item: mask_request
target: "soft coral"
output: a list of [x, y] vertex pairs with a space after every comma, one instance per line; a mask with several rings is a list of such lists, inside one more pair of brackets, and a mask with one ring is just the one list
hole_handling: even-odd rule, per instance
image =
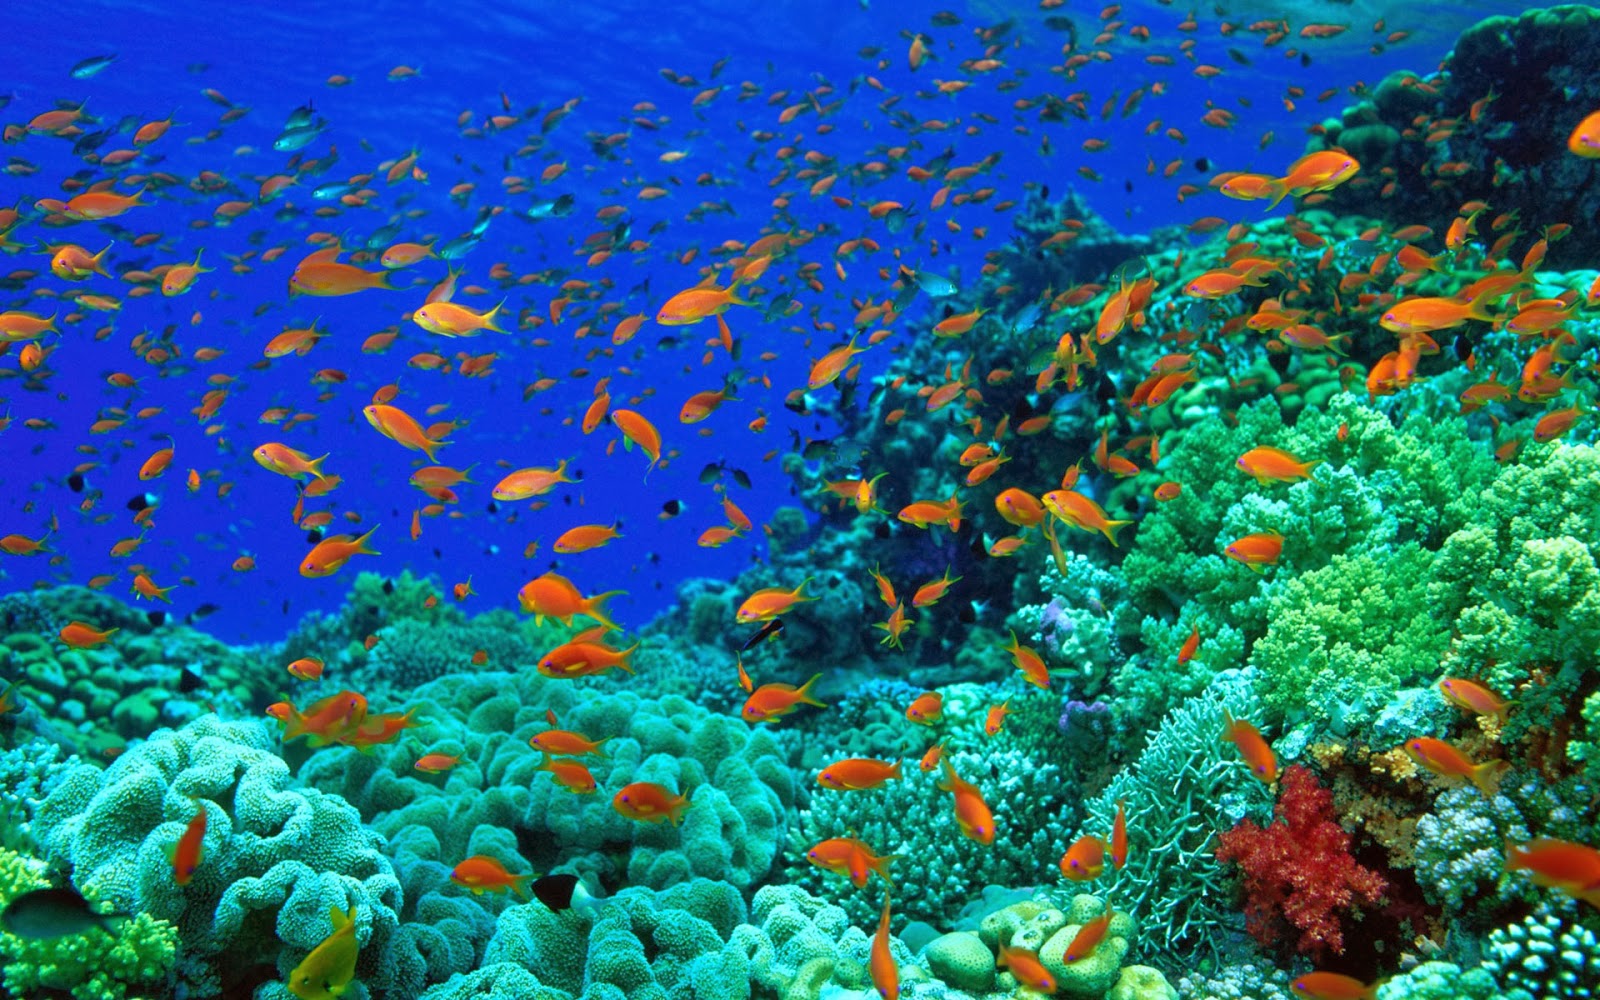
[[1293, 766], [1283, 775], [1275, 822], [1263, 829], [1247, 819], [1219, 837], [1218, 859], [1238, 864], [1246, 895], [1247, 929], [1264, 945], [1276, 944], [1288, 931], [1284, 924], [1299, 930], [1298, 950], [1319, 958], [1344, 951], [1342, 919], [1358, 903], [1377, 904], [1389, 886], [1383, 876], [1358, 864], [1350, 854], [1348, 834], [1337, 824], [1332, 795], [1305, 767]]

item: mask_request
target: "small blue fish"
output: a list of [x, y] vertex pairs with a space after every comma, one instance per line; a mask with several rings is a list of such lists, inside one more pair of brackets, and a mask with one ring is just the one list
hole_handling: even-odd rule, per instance
[[116, 53], [85, 59], [74, 65], [70, 71], [71, 77], [75, 79], [88, 79], [97, 75], [113, 63], [117, 58]]

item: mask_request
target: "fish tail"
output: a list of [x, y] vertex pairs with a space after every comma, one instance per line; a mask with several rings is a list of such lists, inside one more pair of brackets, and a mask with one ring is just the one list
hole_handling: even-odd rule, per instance
[[636, 641], [633, 645], [624, 650], [618, 651], [616, 667], [631, 675], [636, 673], [631, 663], [632, 656], [639, 647], [640, 643]]
[[1280, 178], [1269, 181], [1264, 190], [1273, 194], [1265, 210], [1269, 211], [1278, 205], [1290, 192], [1286, 182], [1288, 178]]
[[806, 681], [796, 692], [796, 701], [819, 707], [827, 707], [826, 704], [817, 699], [813, 694], [813, 688], [823, 675], [819, 672]]
[[512, 876], [511, 888], [520, 898], [527, 900], [532, 898], [529, 887], [536, 878], [536, 873], [530, 873]]
[[620, 627], [609, 617], [605, 609], [605, 605], [610, 598], [626, 593], [621, 590], [614, 590], [592, 596], [581, 603], [581, 612], [591, 617], [611, 631], [621, 631]]
[[679, 825], [682, 819], [682, 815], [687, 809], [690, 803], [687, 795], [677, 795], [669, 799], [667, 809], [668, 818], [673, 826]]
[[381, 554], [367, 546], [367, 542], [380, 525], [375, 525], [355, 540], [356, 546], [356, 550], [364, 554], [375, 555]]
[[505, 303], [504, 298], [500, 303], [483, 316], [484, 329], [494, 332], [502, 333], [507, 332], [495, 324], [494, 320], [501, 310]]
[[1492, 799], [1496, 793], [1498, 785], [1505, 771], [1509, 770], [1511, 766], [1507, 760], [1492, 760], [1476, 766], [1471, 769], [1469, 777], [1472, 782], [1486, 798]]
[[1102, 533], [1106, 536], [1108, 540], [1113, 547], [1117, 547], [1116, 532], [1122, 527], [1134, 523], [1130, 520], [1106, 520], [1102, 529]]

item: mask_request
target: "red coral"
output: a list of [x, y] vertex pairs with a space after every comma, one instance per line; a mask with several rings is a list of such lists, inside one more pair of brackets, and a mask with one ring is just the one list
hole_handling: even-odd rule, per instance
[[1278, 821], [1263, 829], [1247, 819], [1219, 837], [1218, 859], [1238, 864], [1246, 897], [1247, 928], [1258, 941], [1269, 946], [1285, 939], [1292, 929], [1299, 929], [1298, 951], [1309, 953], [1316, 959], [1344, 952], [1343, 915], [1354, 915], [1356, 903], [1377, 904], [1389, 886], [1383, 875], [1359, 865], [1350, 854], [1348, 834], [1337, 824], [1331, 791], [1321, 786], [1308, 769], [1296, 765], [1284, 774], [1275, 813]]

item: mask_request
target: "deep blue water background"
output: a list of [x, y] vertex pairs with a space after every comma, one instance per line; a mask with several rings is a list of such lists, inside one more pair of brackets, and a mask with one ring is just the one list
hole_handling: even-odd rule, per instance
[[[39, 290], [65, 290], [36, 249], [44, 239], [76, 241], [97, 252], [114, 232], [162, 236], [142, 249], [120, 237], [110, 259], [120, 268], [193, 260], [218, 268], [181, 299], [126, 298], [120, 317], [93, 314], [58, 338], [43, 392], [0, 377], [0, 411], [15, 421], [0, 437], [0, 532], [41, 536], [56, 515], [55, 561], [0, 556], [0, 590], [121, 571], [111, 590], [125, 593], [132, 574], [107, 549], [135, 532], [123, 503], [149, 488], [163, 503], [137, 560], [163, 585], [193, 579], [173, 593], [175, 614], [220, 605], [204, 626], [230, 641], [277, 638], [307, 610], [337, 607], [357, 569], [435, 573], [447, 585], [470, 577], [480, 595], [467, 610], [512, 605], [519, 584], [552, 565], [549, 542], [571, 525], [623, 519], [622, 541], [554, 564], [588, 590], [627, 589], [613, 609], [625, 624], [639, 624], [669, 601], [675, 581], [694, 575], [731, 576], [766, 550], [760, 533], [715, 551], [694, 545], [702, 529], [722, 522], [716, 495], [696, 478], [709, 461], [748, 470], [755, 486], [730, 492], [758, 523], [791, 498], [778, 462], [762, 456], [829, 428], [783, 411], [783, 393], [804, 383], [807, 364], [845, 336], [811, 331], [809, 307], [848, 332], [854, 298], [882, 300], [887, 252], [846, 262], [847, 282], [832, 276], [832, 248], [860, 234], [900, 248], [905, 262], [975, 280], [984, 253], [1012, 236], [994, 201], [1022, 198], [1025, 182], [1078, 190], [1114, 225], [1131, 232], [1211, 215], [1247, 220], [1260, 212], [1208, 193], [1180, 205], [1177, 183], [1206, 184], [1199, 157], [1222, 169], [1279, 171], [1302, 151], [1304, 128], [1348, 103], [1347, 87], [1399, 68], [1431, 71], [1465, 25], [1513, 5], [1308, 6], [1294, 21], [1348, 20], [1345, 37], [1307, 44], [1309, 67], [1243, 32], [1225, 39], [1204, 10], [1196, 55], [1227, 72], [1211, 82], [1143, 63], [1144, 52], [1176, 53], [1186, 6], [1124, 5], [1122, 20], [1151, 27], [1150, 43], [1114, 42], [1115, 60], [1060, 78], [1062, 35], [1043, 26], [1045, 14], [1074, 18], [1085, 49], [1101, 24], [1095, 5], [947, 4], [962, 24], [932, 27], [933, 5], [825, 1], [787, 4], [74, 4], [4, 4], [0, 14], [10, 104], [0, 121], [21, 123], [58, 102], [85, 102], [102, 127], [175, 115], [179, 124], [148, 152], [183, 179], [209, 169], [237, 184], [236, 192], [202, 196], [175, 187], [110, 226], [83, 224], [55, 232], [27, 220], [11, 235], [28, 249], [0, 260], [0, 271], [38, 270], [23, 292], [0, 290], [0, 309], [53, 310]], [[358, 241], [410, 210], [401, 239], [450, 238], [469, 230], [484, 205], [526, 206], [500, 189], [507, 172], [534, 179], [540, 197], [575, 195], [573, 216], [534, 224], [502, 216], [467, 260], [463, 281], [489, 290], [456, 299], [486, 309], [503, 295], [488, 275], [493, 263], [615, 283], [603, 299], [624, 303], [615, 317], [656, 310], [669, 295], [696, 283], [713, 245], [762, 236], [776, 193], [789, 193], [799, 226], [833, 225], [797, 257], [824, 262], [825, 292], [801, 294], [808, 311], [783, 324], [737, 308], [727, 316], [745, 351], [738, 367], [772, 377], [697, 427], [679, 425], [676, 412], [689, 393], [717, 387], [735, 365], [719, 350], [702, 366], [704, 326], [668, 331], [650, 322], [613, 360], [587, 355], [602, 339], [573, 342], [576, 319], [515, 336], [442, 342], [407, 322], [388, 354], [362, 355], [360, 341], [415, 308], [446, 266], [434, 260], [399, 274], [418, 288], [333, 299], [287, 298], [287, 278], [316, 230]], [[208, 223], [217, 202], [253, 196], [261, 177], [282, 171], [290, 155], [271, 149], [287, 114], [309, 100], [331, 125], [304, 153], [340, 158], [321, 183], [368, 171], [415, 148], [430, 183], [384, 186], [370, 206], [322, 219], [304, 187], [223, 227]], [[295, 573], [308, 542], [290, 520], [293, 485], [255, 466], [249, 452], [269, 440], [329, 458], [345, 485], [314, 509], [359, 512], [381, 553], [322, 581]], [[438, 460], [478, 469], [455, 518], [427, 520], [419, 543], [407, 537], [412, 510], [425, 500], [405, 482], [414, 456], [367, 428], [360, 411], [377, 387], [399, 379], [408, 411], [450, 403], [442, 417], [469, 421]], [[786, 141], [834, 154], [844, 170], [912, 139], [878, 104], [892, 94], [910, 115], [978, 126], [927, 134], [889, 179], [856, 188], [844, 177], [832, 192], [859, 200], [850, 212], [807, 197], [802, 180], [770, 186]], [[612, 429], [585, 438], [575, 430], [595, 378], [626, 363], [611, 395], [651, 417], [682, 456], [647, 477], [639, 454], [604, 454]], [[542, 511], [485, 511], [496, 462], [552, 466], [564, 456], [586, 476]], [[958, 165], [1000, 152], [991, 204], [928, 211], [933, 189], [903, 175], [949, 146]], [[3, 151], [38, 171], [0, 174], [0, 205], [61, 196], [60, 181], [86, 168], [64, 141], [35, 135]], [[1091, 112], [1156, 78], [1172, 86], [1130, 116], [1042, 125], [1011, 107], [1016, 98], [1088, 90]], [[162, 378], [128, 349], [131, 336], [171, 325], [182, 348], [224, 347], [224, 358]], [[1006, 65], [954, 96], [917, 97], [982, 53], [972, 30], [1010, 18]], [[588, 269], [576, 245], [602, 227], [596, 208], [625, 204], [633, 235], [652, 247]], [[424, 350], [499, 352], [495, 377], [477, 381], [407, 368], [405, 358]], [[309, 355], [249, 368], [272, 335], [316, 320], [330, 335]], [[778, 126], [777, 111], [826, 80], [846, 103], [822, 136], [814, 114]], [[863, 206], [890, 197], [911, 205], [942, 249], [866, 220]], [[189, 413], [217, 371], [237, 376], [214, 438]], [[502, 133], [463, 138], [457, 116], [501, 114], [501, 94], [528, 120]], [[548, 110], [575, 96], [583, 100], [533, 155], [512, 160]], [[107, 406], [166, 408], [94, 439], [87, 425]], [[89, 514], [64, 481], [73, 466], [92, 457], [104, 463], [86, 478], [104, 497]], [[171, 472], [151, 485], [138, 482], [138, 465], [171, 436], [177, 449]], [[597, 159], [584, 135], [630, 131], [626, 161]], [[547, 313], [553, 285], [514, 287], [506, 308]], [[929, 33], [936, 58], [914, 75], [906, 69], [907, 30]], [[290, 244], [277, 262], [230, 274], [224, 256]], [[1368, 52], [1377, 16], [1414, 35], [1378, 56]], [[316, 413], [316, 420], [289, 430], [256, 422], [273, 405]], [[1240, 115], [1231, 133], [1199, 124], [1208, 99]], [[79, 59], [113, 52], [118, 61], [87, 81], [68, 76]], [[249, 114], [226, 126], [201, 89], [213, 87]], [[863, 358], [866, 378], [883, 370], [902, 332]], [[1281, 4], [1247, 4], [1228, 16], [1244, 21], [1284, 14]], [[1187, 145], [1143, 132], [1155, 116], [1187, 133]], [[657, 131], [629, 125], [638, 101], [656, 105]], [[192, 496], [181, 482], [189, 467], [220, 474]], [[117, 369], [142, 377], [137, 392], [110, 388], [104, 376]], [[310, 374], [329, 367], [349, 374], [344, 385], [312, 386]], [[701, 200], [726, 201], [734, 212], [684, 217]], [[565, 177], [539, 187], [538, 172], [557, 159], [569, 163]], [[896, 326], [904, 332], [935, 306], [921, 297]], [[525, 403], [522, 387], [544, 375], [562, 382]], [[450, 201], [448, 188], [466, 180], [478, 185], [467, 206]], [[689, 105], [700, 86], [728, 87], [702, 110]], [[1180, 156], [1186, 165], [1169, 181], [1145, 171]], [[419, 68], [419, 78], [393, 84], [384, 77], [398, 63]], [[633, 189], [659, 182], [673, 195], [641, 203]], [[124, 295], [123, 282], [94, 277], [84, 290]], [[669, 84], [661, 68], [698, 77], [698, 88]], [[669, 498], [689, 505], [675, 521], [656, 517]], [[759, 405], [772, 421], [764, 435], [746, 430]], [[1290, 83], [1307, 91], [1292, 113], [1281, 100]], [[248, 551], [259, 568], [241, 575], [228, 566]], [[1090, 136], [1112, 141], [1106, 153], [1079, 152]], [[675, 166], [656, 160], [667, 149], [691, 151]], [[736, 101], [741, 81], [756, 83], [760, 97]], [[1086, 162], [1105, 178], [1088, 184], [1075, 173]], [[1006, 93], [994, 86], [1020, 69], [1020, 86]], [[54, 422], [45, 432], [20, 426], [30, 416]], [[682, 347], [658, 348], [663, 332], [679, 335]], [[692, 245], [703, 251], [691, 266], [677, 260]], [[15, 348], [0, 369], [16, 375]], [[335, 72], [355, 82], [330, 89]]]

